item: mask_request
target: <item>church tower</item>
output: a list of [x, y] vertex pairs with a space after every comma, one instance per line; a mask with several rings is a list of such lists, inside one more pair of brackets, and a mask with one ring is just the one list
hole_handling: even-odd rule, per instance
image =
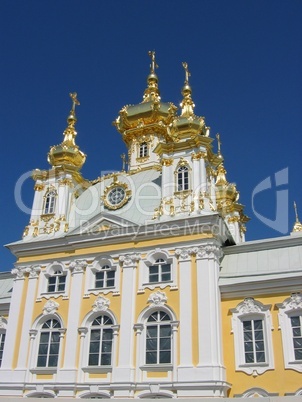
[[33, 205], [29, 225], [25, 228], [23, 236], [25, 241], [29, 239], [43, 236], [44, 238], [50, 235], [63, 234], [68, 232], [69, 228], [69, 215], [71, 207], [77, 197], [89, 186], [89, 182], [83, 178], [80, 171], [86, 159], [86, 155], [82, 152], [76, 144], [75, 140], [77, 133], [75, 127], [77, 121], [75, 107], [80, 104], [75, 93], [71, 93], [72, 105], [67, 121], [68, 125], [63, 134], [64, 138], [61, 144], [51, 147], [48, 156], [48, 161], [51, 166], [50, 170], [34, 170], [32, 176], [35, 182], [35, 191]]

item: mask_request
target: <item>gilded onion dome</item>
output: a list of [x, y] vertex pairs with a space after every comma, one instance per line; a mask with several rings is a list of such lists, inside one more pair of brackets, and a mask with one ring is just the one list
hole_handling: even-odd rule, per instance
[[114, 122], [119, 132], [122, 134], [124, 141], [128, 147], [133, 139], [146, 134], [152, 129], [152, 133], [168, 138], [167, 131], [167, 127], [175, 117], [177, 108], [173, 103], [161, 102], [160, 93], [158, 87], [158, 78], [154, 70], [159, 67], [157, 66], [155, 58], [155, 52], [153, 51], [148, 53], [151, 59], [150, 72], [147, 78], [147, 87], [144, 92], [143, 99], [141, 103], [134, 105], [127, 105], [122, 108], [119, 113], [119, 117]]
[[189, 81], [190, 73], [188, 69], [188, 65], [185, 61], [182, 64], [185, 71], [185, 78], [184, 85], [182, 89], [182, 93], [183, 99], [180, 104], [181, 110], [181, 115], [174, 119], [173, 123], [171, 127], [171, 134], [173, 138], [177, 141], [182, 139], [193, 138], [198, 135], [202, 135], [207, 136], [209, 132], [207, 127], [206, 127], [204, 118], [196, 116], [194, 112], [195, 105], [192, 99], [192, 90]]
[[48, 156], [48, 162], [53, 166], [71, 166], [77, 170], [81, 168], [85, 162], [86, 156], [78, 147], [75, 142], [75, 138], [77, 134], [75, 129], [75, 125], [77, 121], [75, 110], [75, 106], [80, 104], [77, 98], [77, 93], [69, 93], [72, 100], [72, 108], [67, 119], [68, 125], [63, 134], [64, 136], [63, 142], [61, 144], [51, 147]]

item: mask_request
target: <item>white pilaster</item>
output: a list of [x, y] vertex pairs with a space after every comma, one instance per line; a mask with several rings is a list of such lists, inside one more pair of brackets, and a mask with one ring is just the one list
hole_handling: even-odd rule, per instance
[[180, 366], [178, 369], [178, 381], [182, 381], [184, 376], [187, 380], [189, 377], [186, 373], [188, 369], [193, 367], [193, 356], [192, 333], [192, 299], [191, 295], [192, 291], [192, 267], [191, 260], [192, 250], [183, 248], [184, 249], [176, 249], [175, 254], [179, 260], [179, 286], [180, 308], [180, 319], [181, 325], [179, 330], [180, 346]]
[[68, 321], [67, 326], [68, 330], [66, 333], [66, 341], [63, 366], [58, 372], [58, 381], [67, 382], [75, 382], [76, 380], [77, 369], [76, 354], [78, 338], [78, 331], [80, 314], [80, 310], [82, 299], [82, 286], [84, 273], [87, 265], [86, 261], [76, 260], [70, 264], [70, 268], [72, 277], [71, 284], [69, 304]]
[[17, 276], [15, 278], [11, 301], [9, 317], [6, 334], [6, 338], [1, 368], [1, 381], [6, 382], [12, 382], [13, 378], [12, 377], [13, 361], [14, 355], [19, 339], [17, 341], [18, 331], [18, 324], [20, 319], [21, 311], [21, 305], [25, 281], [24, 273], [25, 273], [26, 267], [18, 267], [14, 269], [13, 268], [12, 273]]
[[[139, 254], [134, 254], [130, 255], [126, 255], [120, 256], [120, 262], [122, 265], [123, 274], [122, 279], [121, 298], [122, 296], [121, 305], [121, 317], [119, 337], [118, 360], [118, 366], [114, 368], [112, 374], [113, 382], [122, 383], [126, 384], [134, 381], [134, 365], [133, 359], [134, 353], [133, 349], [134, 343], [134, 332], [133, 328], [134, 324], [135, 299], [136, 295], [136, 287], [137, 263], [140, 258]], [[120, 390], [119, 397], [125, 397], [129, 395], [129, 391], [124, 391]]]
[[30, 340], [29, 333], [32, 325], [33, 315], [33, 310], [35, 302], [36, 294], [36, 290], [39, 274], [41, 270], [40, 266], [32, 266], [26, 270], [29, 274], [28, 281], [28, 286], [23, 318], [22, 335], [20, 338], [20, 350], [18, 358], [17, 366], [14, 372], [19, 372], [18, 377], [25, 375], [28, 352]]
[[44, 185], [43, 183], [36, 183], [32, 210], [31, 212], [31, 216], [30, 220], [35, 220], [41, 215], [43, 206], [43, 198], [44, 192], [43, 193]]
[[219, 259], [221, 255], [221, 250], [219, 246], [216, 242], [212, 242], [203, 245], [198, 248], [196, 255], [196, 261], [198, 292], [197, 302], [198, 316], [198, 340], [199, 360], [198, 367], [200, 370], [201, 380], [220, 381], [225, 381], [225, 370], [223, 366], [222, 355], [222, 341], [221, 324], [220, 301], [220, 292], [218, 284], [219, 272]]
[[168, 197], [172, 197], [174, 190], [175, 184], [173, 178], [173, 159], [171, 158], [164, 157], [162, 160], [162, 197], [164, 198]]

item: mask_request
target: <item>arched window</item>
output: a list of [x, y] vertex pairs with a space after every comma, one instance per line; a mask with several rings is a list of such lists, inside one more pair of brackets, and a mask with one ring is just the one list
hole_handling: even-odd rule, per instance
[[63, 271], [61, 267], [57, 267], [59, 268], [54, 268], [52, 273], [50, 277], [49, 275], [48, 282], [47, 291], [48, 293], [59, 292], [64, 292], [65, 288], [66, 280], [66, 275]]
[[109, 265], [105, 265], [101, 267], [100, 271], [96, 272], [95, 277], [95, 288], [110, 288], [115, 286], [115, 269], [112, 269]]
[[189, 169], [187, 166], [183, 165], [181, 166], [179, 166], [176, 173], [177, 173], [177, 191], [184, 191], [189, 190]]
[[139, 144], [139, 158], [146, 157], [148, 156], [148, 144], [145, 142]]
[[54, 214], [55, 210], [55, 206], [56, 198], [57, 194], [55, 190], [51, 190], [47, 192], [44, 197], [44, 203], [43, 214]]
[[88, 366], [107, 366], [111, 365], [112, 355], [113, 331], [112, 327], [113, 323], [112, 319], [106, 315], [100, 315], [94, 319], [91, 325], [90, 330], [90, 338], [89, 351]]
[[171, 363], [172, 341], [172, 334], [171, 319], [169, 315], [164, 311], [155, 311], [147, 318], [146, 327], [146, 364], [167, 364]]
[[163, 282], [170, 281], [171, 279], [171, 264], [167, 263], [164, 259], [160, 258], [158, 258], [154, 263], [154, 264], [149, 266], [149, 281], [150, 283], [159, 282]]
[[60, 323], [57, 319], [51, 318], [42, 324], [40, 331], [40, 336], [38, 354], [37, 363], [37, 367], [57, 367], [58, 363], [59, 350], [60, 346], [60, 331], [61, 327]]

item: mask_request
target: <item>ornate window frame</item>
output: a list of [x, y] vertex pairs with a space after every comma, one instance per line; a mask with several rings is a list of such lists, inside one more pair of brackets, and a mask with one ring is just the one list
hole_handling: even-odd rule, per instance
[[[181, 158], [181, 159], [178, 163], [174, 172], [175, 178], [175, 193], [178, 194], [183, 194], [190, 193], [192, 187], [192, 183], [191, 172], [192, 170], [188, 161], [183, 158]], [[185, 168], [186, 170], [183, 169]], [[184, 173], [186, 172], [187, 174]]]
[[[262, 374], [268, 370], [274, 369], [273, 349], [272, 342], [272, 335], [271, 333], [273, 329], [272, 325], [271, 312], [270, 314], [271, 305], [264, 305], [260, 302], [255, 300], [251, 297], [248, 297], [238, 304], [236, 308], [231, 309], [232, 315], [232, 332], [234, 336], [235, 359], [236, 371], [242, 371], [250, 375], [256, 376]], [[249, 320], [262, 320], [263, 324], [264, 345], [265, 357], [265, 362], [245, 363], [245, 356], [244, 340], [243, 327], [243, 322]]]
[[[41, 280], [39, 286], [39, 294], [40, 296], [38, 300], [41, 300], [41, 298], [56, 298], [62, 296], [67, 299], [68, 297], [70, 275], [68, 274], [68, 270], [65, 264], [61, 262], [57, 261], [53, 261], [47, 265], [44, 271], [42, 271]], [[60, 270], [62, 272], [62, 276], [65, 276], [65, 285], [64, 290], [60, 291], [49, 292], [48, 290], [49, 282], [49, 278], [53, 277], [56, 270]]]
[[[32, 327], [29, 332], [30, 336], [30, 349], [29, 356], [30, 354], [29, 368], [31, 373], [38, 374], [52, 374], [56, 373], [61, 364], [62, 357], [64, 348], [63, 341], [66, 331], [63, 321], [60, 315], [55, 312], [58, 306], [59, 305], [53, 301], [54, 307], [51, 309], [45, 306], [43, 314], [38, 317], [35, 321]], [[52, 318], [58, 321], [61, 327], [57, 329], [60, 334], [60, 341], [57, 366], [53, 367], [41, 367], [37, 365], [39, 350], [41, 331], [43, 324]], [[49, 301], [45, 304], [47, 304], [52, 301]]]
[[[148, 300], [149, 306], [142, 311], [138, 318], [137, 324], [133, 325], [136, 332], [137, 338], [137, 367], [145, 371], [154, 371], [158, 372], [163, 371], [172, 371], [176, 364], [177, 360], [177, 342], [176, 335], [179, 323], [176, 319], [176, 315], [172, 309], [166, 305], [167, 298], [164, 292], [157, 291], [157, 292], [151, 294]], [[146, 364], [146, 331], [148, 318], [154, 313], [160, 311], [161, 311], [169, 315], [170, 318], [169, 323], [171, 326], [171, 363]]]
[[[168, 251], [157, 248], [157, 249], [150, 251], [145, 258], [141, 260], [139, 284], [139, 292], [143, 292], [145, 288], [151, 289], [152, 290], [159, 287], [159, 288], [163, 289], [168, 286], [175, 288], [176, 286], [176, 277], [177, 273], [176, 269], [177, 265], [175, 261], [175, 257], [169, 254]], [[149, 275], [150, 267], [154, 265], [158, 259], [163, 259], [166, 264], [170, 264], [170, 280], [166, 281], [150, 282]]]
[[[93, 262], [86, 278], [86, 287], [85, 285], [86, 291], [85, 290], [86, 296], [92, 293], [93, 294], [97, 295], [101, 293], [106, 294], [110, 293], [119, 294], [120, 278], [120, 273], [119, 264], [115, 262], [109, 255], [104, 255], [96, 258]], [[108, 265], [109, 269], [105, 272], [114, 272], [114, 286], [107, 287], [96, 287], [96, 275], [98, 272], [102, 272], [102, 268]]]
[[58, 195], [57, 190], [54, 186], [49, 186], [51, 187], [48, 187], [43, 197], [43, 201], [42, 214], [43, 217], [47, 217], [47, 216], [51, 217], [55, 215], [57, 200]]
[[291, 317], [300, 317], [300, 322], [302, 322], [302, 295], [299, 293], [292, 293], [291, 296], [284, 300], [282, 304], [276, 304], [279, 309], [278, 317], [279, 321], [279, 328], [281, 329], [284, 361], [286, 369], [291, 369], [302, 373], [302, 360], [296, 360], [294, 353], [293, 336], [291, 322]]
[[[117, 324], [117, 320], [113, 312], [108, 309], [110, 302], [106, 297], [99, 296], [93, 305], [93, 309], [87, 314], [78, 330], [81, 339], [80, 354], [80, 360], [79, 365], [83, 372], [94, 373], [107, 373], [112, 371], [112, 368], [116, 359], [117, 343], [117, 337], [119, 329], [119, 325]], [[112, 347], [111, 356], [111, 365], [95, 366], [89, 366], [90, 335], [90, 329], [94, 320], [101, 315], [106, 315], [111, 319], [113, 323], [111, 327], [113, 331]]]

